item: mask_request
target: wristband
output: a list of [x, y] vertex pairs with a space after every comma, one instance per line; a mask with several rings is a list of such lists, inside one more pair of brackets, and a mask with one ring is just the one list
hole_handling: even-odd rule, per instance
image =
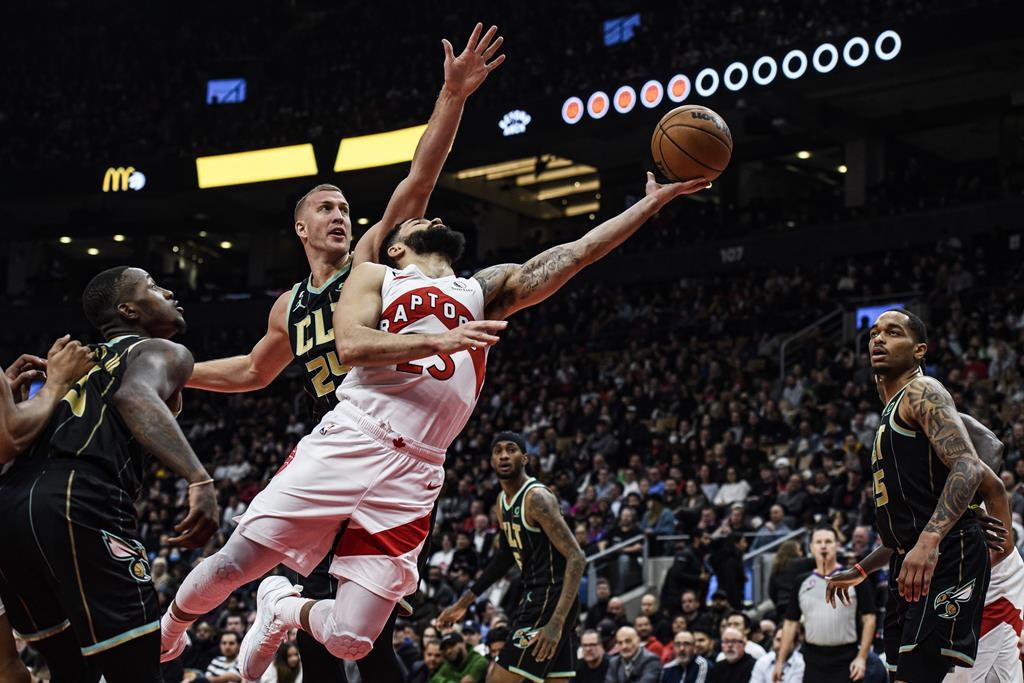
[[863, 578], [867, 578], [868, 576], [867, 572], [866, 572], [859, 562], [854, 565], [855, 570], [856, 568], [862, 576]]
[[201, 481], [189, 484], [187, 488], [191, 490], [193, 488], [209, 484], [213, 484], [215, 480], [212, 478], [208, 478], [208, 479]]

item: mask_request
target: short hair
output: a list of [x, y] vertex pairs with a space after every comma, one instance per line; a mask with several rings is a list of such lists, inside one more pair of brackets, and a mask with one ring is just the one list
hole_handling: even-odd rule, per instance
[[127, 266], [117, 266], [103, 271], [92, 278], [86, 286], [82, 295], [82, 302], [84, 314], [91, 325], [98, 330], [111, 321], [116, 315], [116, 309], [120, 295], [125, 272], [131, 267]]
[[224, 630], [219, 633], [218, 638], [218, 644], [225, 635], [229, 635], [235, 637], [240, 645], [242, 638], [240, 634], [235, 631], [228, 630]]
[[908, 327], [916, 343], [927, 343], [928, 337], [927, 326], [920, 317], [905, 309], [890, 309], [884, 312], [896, 312], [905, 315], [908, 319]]
[[730, 617], [737, 616], [742, 618], [745, 627], [747, 631], [753, 630], [752, 629], [753, 624], [749, 616], [745, 613], [739, 610], [731, 610], [726, 616], [727, 621]]
[[825, 531], [829, 532], [833, 534], [837, 542], [839, 537], [837, 530], [833, 527], [825, 523], [817, 524], [812, 531], [811, 538], [813, 539], [814, 534], [820, 531]]
[[332, 184], [323, 183], [317, 185], [300, 198], [296, 204], [293, 214], [293, 219], [297, 222], [306, 202], [311, 195], [320, 191], [332, 191], [341, 193], [340, 188]]
[[393, 267], [397, 264], [389, 257], [387, 252], [392, 245], [398, 241], [398, 235], [403, 223], [398, 223], [389, 230], [385, 235], [379, 249], [378, 256], [378, 262], [385, 265]]

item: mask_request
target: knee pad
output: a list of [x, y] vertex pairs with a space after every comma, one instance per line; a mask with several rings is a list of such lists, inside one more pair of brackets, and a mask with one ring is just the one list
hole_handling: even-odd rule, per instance
[[373, 647], [373, 642], [368, 638], [351, 633], [343, 632], [330, 637], [324, 644], [328, 651], [337, 658], [347, 660], [359, 660], [367, 656]]

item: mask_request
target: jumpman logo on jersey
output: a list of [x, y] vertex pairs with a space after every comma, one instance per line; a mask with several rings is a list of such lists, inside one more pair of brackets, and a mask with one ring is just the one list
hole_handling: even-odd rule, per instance
[[297, 295], [295, 304], [292, 309], [292, 313], [302, 308], [306, 308], [305, 298], [306, 296], [306, 291], [302, 290]]

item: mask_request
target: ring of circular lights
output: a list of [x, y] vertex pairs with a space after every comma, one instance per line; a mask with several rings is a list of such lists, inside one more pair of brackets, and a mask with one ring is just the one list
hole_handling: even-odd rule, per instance
[[[827, 73], [834, 69], [838, 63], [839, 59], [839, 53], [836, 47], [830, 43], [823, 43], [813, 52], [812, 61], [815, 69], [820, 73]], [[831, 57], [830, 61], [826, 64], [821, 63], [821, 55], [828, 53]]]
[[[695, 87], [698, 94], [703, 97], [709, 97], [717, 91], [719, 84], [719, 75], [715, 69], [708, 67], [699, 72], [695, 80]], [[710, 76], [713, 84], [709, 87], [704, 87], [703, 83], [705, 78]]]
[[[723, 81], [727, 89], [731, 91], [738, 91], [746, 85], [748, 78], [748, 71], [746, 65], [741, 62], [735, 62], [727, 66], [723, 74]], [[734, 81], [730, 75], [738, 72], [741, 74], [738, 82]]]
[[[678, 103], [687, 99], [692, 89], [692, 85], [689, 77], [683, 74], [678, 74], [669, 80], [666, 95], [673, 102]], [[674, 86], [677, 82], [681, 82], [685, 83], [685, 88], [683, 93], [680, 97], [674, 94]]]
[[[845, 63], [851, 67], [859, 67], [867, 60], [870, 53], [870, 47], [864, 38], [857, 36], [849, 39], [843, 49], [843, 58]], [[854, 47], [860, 48], [860, 55], [856, 58], [852, 57]]]
[[[578, 123], [582, 118], [585, 112], [585, 106], [582, 100], [579, 97], [573, 96], [566, 99], [562, 106], [562, 119], [568, 124], [572, 125]], [[574, 104], [577, 106], [577, 114], [574, 116], [570, 116], [569, 113], [570, 106]]]
[[[801, 77], [806, 71], [808, 64], [808, 60], [806, 55], [802, 50], [794, 49], [787, 53], [783, 59], [781, 68], [784, 75], [790, 79], [796, 79]], [[798, 58], [800, 63], [799, 69], [795, 70], [791, 68], [790, 63], [793, 58]]]
[[[657, 107], [663, 100], [665, 93], [665, 89], [659, 81], [655, 80], [649, 80], [644, 84], [640, 90], [640, 100], [644, 107], [649, 108]], [[654, 100], [649, 102], [646, 97], [649, 88], [656, 88], [657, 92], [657, 96]]]
[[[889, 61], [896, 57], [901, 50], [902, 44], [899, 34], [892, 30], [886, 30], [879, 34], [875, 41], [874, 45], [876, 56], [884, 61]], [[891, 50], [885, 52], [882, 48], [883, 42], [888, 38], [893, 42], [893, 46]]]
[[[596, 91], [588, 98], [587, 105], [587, 111], [590, 116], [595, 119], [602, 119], [607, 113], [610, 108], [610, 104], [608, 96], [604, 91]], [[595, 111], [594, 106], [596, 102], [603, 98], [605, 102], [605, 107], [599, 111]]]
[[[627, 113], [635, 107], [637, 99], [636, 91], [630, 86], [625, 85], [617, 89], [614, 95], [612, 102], [615, 109], [618, 113], [623, 114]], [[629, 93], [630, 100], [628, 105], [623, 106], [619, 104], [620, 96]]]
[[[778, 66], [775, 60], [769, 56], [762, 56], [755, 62], [751, 71], [752, 80], [759, 85], [766, 85], [772, 82], [778, 73]], [[764, 65], [768, 65], [770, 68], [769, 74], [765, 77], [760, 75], [761, 70]]]

